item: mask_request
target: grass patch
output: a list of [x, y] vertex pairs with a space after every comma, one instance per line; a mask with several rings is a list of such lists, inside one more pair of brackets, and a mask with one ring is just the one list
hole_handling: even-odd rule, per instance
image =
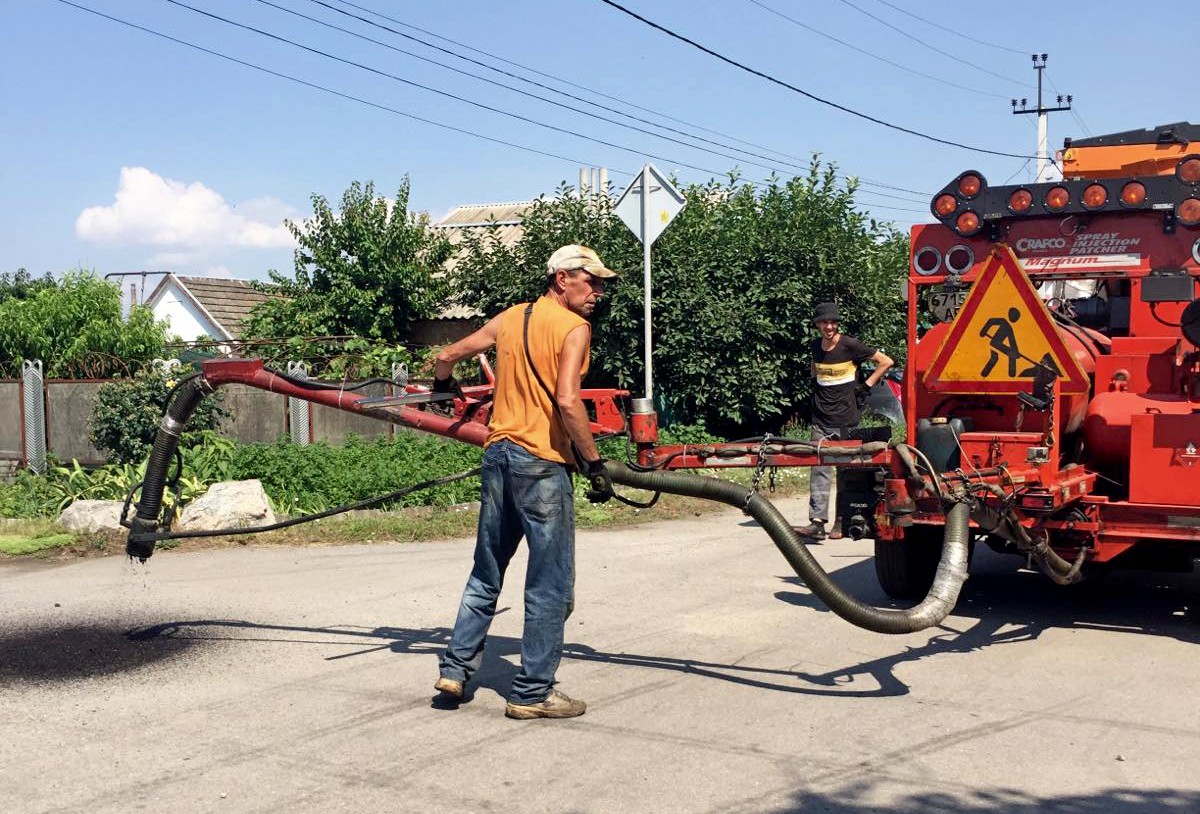
[[64, 532], [42, 536], [32, 537], [18, 534], [0, 533], [0, 554], [13, 556], [31, 554], [68, 546], [74, 544], [76, 539], [74, 534]]
[[[383, 512], [369, 511], [334, 517], [269, 533], [213, 538], [159, 542], [159, 548], [176, 547], [181, 550], [253, 546], [337, 545], [412, 542], [473, 537], [477, 528], [478, 508], [472, 504], [456, 506], [412, 507], [398, 511]], [[727, 509], [727, 505], [708, 500], [664, 494], [652, 509], [638, 509], [612, 501], [597, 505], [590, 504], [583, 496], [585, 488], [582, 479], [576, 479], [576, 519], [578, 528], [620, 527], [706, 514]], [[781, 497], [794, 495], [808, 486], [808, 469], [778, 470], [775, 495]], [[753, 479], [753, 469], [731, 469], [707, 474], [749, 486]], [[641, 502], [647, 501], [652, 493], [618, 487], [622, 495]], [[759, 490], [767, 492], [769, 475], [764, 474]]]
[[[326, 546], [381, 543], [400, 543], [474, 537], [479, 513], [474, 504], [447, 506], [420, 506], [391, 511], [358, 512], [261, 534], [158, 541], [157, 550], [195, 551], [246, 546]], [[66, 533], [50, 520], [0, 520], [0, 554], [23, 555], [57, 551], [67, 556], [95, 556], [124, 551], [124, 533], [86, 535]], [[596, 506], [584, 499], [585, 484], [581, 478], [576, 479], [576, 521], [580, 529], [629, 526], [723, 511], [729, 507], [714, 501], [664, 494], [651, 509], [639, 509], [611, 501]], [[808, 468], [778, 469], [775, 480], [775, 497], [792, 496], [808, 487]], [[722, 470], [698, 470], [699, 474], [750, 486], [755, 475], [752, 469], [734, 468]], [[642, 502], [649, 500], [651, 493], [618, 487], [623, 496]], [[770, 471], [764, 473], [758, 488], [769, 495]]]

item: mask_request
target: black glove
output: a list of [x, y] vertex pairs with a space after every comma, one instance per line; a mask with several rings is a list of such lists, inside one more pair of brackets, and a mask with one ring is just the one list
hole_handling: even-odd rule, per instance
[[461, 400], [466, 400], [461, 385], [453, 375], [452, 375], [445, 378], [434, 378], [431, 389], [435, 393], [451, 393]]
[[872, 388], [864, 382], [859, 382], [856, 386], [854, 391], [856, 404], [859, 411], [861, 411], [866, 407], [869, 397]]
[[586, 496], [589, 502], [596, 504], [607, 502], [614, 494], [612, 479], [605, 470], [605, 461], [602, 457], [594, 461], [588, 462], [585, 474], [589, 484]]

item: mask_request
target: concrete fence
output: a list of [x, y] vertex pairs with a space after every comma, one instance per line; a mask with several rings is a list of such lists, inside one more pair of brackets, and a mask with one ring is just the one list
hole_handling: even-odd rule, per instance
[[[22, 380], [0, 379], [0, 478], [9, 477], [17, 468], [26, 466], [43, 473], [47, 454], [63, 461], [78, 460], [82, 465], [95, 466], [106, 463], [106, 455], [90, 442], [91, 418], [98, 389], [108, 380], [73, 380], [41, 379], [40, 364], [35, 371], [26, 370]], [[306, 402], [304, 411], [290, 410], [288, 397], [237, 384], [222, 387], [223, 406], [230, 414], [218, 428], [222, 435], [244, 443], [273, 443], [283, 435], [300, 444], [321, 441], [339, 445], [352, 434], [367, 438], [388, 437], [400, 429], [389, 423]], [[399, 394], [402, 388], [376, 383], [356, 392], [377, 396]]]

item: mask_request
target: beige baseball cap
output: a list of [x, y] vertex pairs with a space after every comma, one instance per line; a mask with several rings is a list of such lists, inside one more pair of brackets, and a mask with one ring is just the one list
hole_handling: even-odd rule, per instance
[[553, 253], [547, 263], [547, 276], [552, 275], [558, 271], [569, 271], [582, 269], [599, 278], [612, 278], [618, 276], [618, 272], [605, 267], [597, 253], [591, 248], [576, 244], [570, 244], [560, 248]]

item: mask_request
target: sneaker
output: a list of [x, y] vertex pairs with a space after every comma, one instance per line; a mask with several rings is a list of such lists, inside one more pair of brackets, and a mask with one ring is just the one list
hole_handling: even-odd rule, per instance
[[840, 540], [844, 538], [844, 534], [841, 530], [840, 524], [839, 526], [834, 526], [829, 532], [827, 536], [828, 540]]
[[445, 695], [458, 699], [463, 698], [464, 692], [464, 686], [463, 682], [443, 676], [437, 679], [434, 686], [435, 690]]
[[557, 690], [553, 690], [543, 701], [532, 704], [517, 704], [510, 702], [506, 703], [505, 717], [516, 719], [555, 718], [569, 718], [584, 714], [588, 706], [581, 700], [576, 700]]
[[823, 521], [812, 521], [807, 526], [793, 526], [793, 531], [800, 536], [820, 540], [825, 539], [826, 535]]

